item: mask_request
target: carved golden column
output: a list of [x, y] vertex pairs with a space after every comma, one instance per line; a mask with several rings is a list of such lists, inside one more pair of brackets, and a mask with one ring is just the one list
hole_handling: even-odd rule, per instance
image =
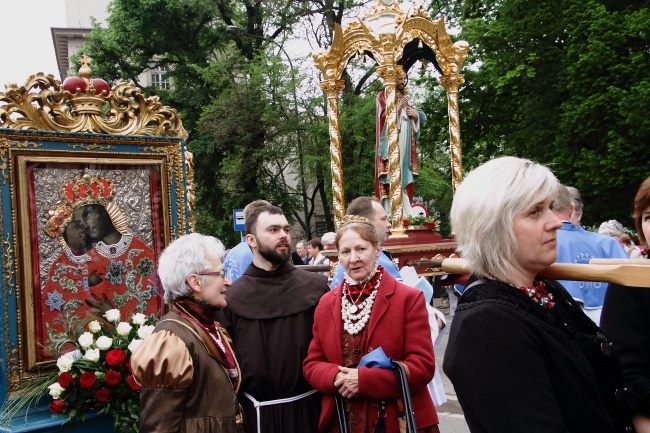
[[462, 181], [462, 156], [461, 137], [459, 116], [458, 93], [458, 89], [464, 82], [464, 77], [459, 74], [452, 74], [452, 75], [440, 77], [440, 81], [447, 91], [449, 125], [450, 145], [451, 161], [452, 183], [454, 193]]
[[332, 180], [332, 191], [334, 212], [336, 227], [338, 228], [340, 222], [345, 214], [344, 186], [340, 126], [338, 103], [338, 95], [344, 87], [344, 81], [331, 79], [320, 82], [320, 86], [327, 96], [327, 110], [329, 122], [330, 148]]
[[395, 88], [396, 84], [396, 79], [403, 70], [401, 66], [391, 65], [386, 66], [381, 66], [377, 68], [377, 73], [384, 81], [384, 85], [386, 108], [386, 119], [388, 146], [390, 191], [389, 195], [391, 203], [391, 210], [390, 214], [393, 227], [391, 237], [400, 237], [404, 235], [405, 229], [403, 225], [403, 208], [399, 142], [399, 134], [397, 122], [397, 105]]
[[185, 155], [186, 183], [186, 191], [187, 197], [190, 232], [195, 232], [196, 224], [195, 209], [196, 201], [194, 177], [194, 170], [193, 153], [186, 149], [184, 153]]

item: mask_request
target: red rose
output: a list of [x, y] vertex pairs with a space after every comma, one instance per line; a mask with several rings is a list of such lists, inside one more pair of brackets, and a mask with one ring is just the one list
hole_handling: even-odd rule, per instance
[[125, 363], [126, 359], [126, 352], [121, 349], [114, 349], [107, 352], [105, 361], [109, 366], [116, 367], [121, 366]]
[[88, 389], [88, 390], [92, 389], [96, 382], [97, 382], [97, 378], [94, 373], [90, 372], [83, 372], [79, 378], [80, 387], [84, 389]]
[[62, 400], [58, 399], [55, 399], [49, 406], [50, 410], [54, 413], [59, 414], [65, 411], [66, 407], [66, 403]]
[[435, 229], [436, 227], [436, 222], [434, 221], [433, 220], [430, 224], [430, 228]]
[[403, 221], [403, 225], [406, 226], [410, 225], [410, 220], [408, 219], [404, 219]]
[[69, 387], [74, 381], [74, 379], [72, 375], [68, 372], [64, 372], [59, 375], [58, 380], [59, 385], [65, 388]]
[[97, 401], [101, 402], [105, 402], [109, 400], [110, 396], [110, 391], [107, 387], [102, 387], [95, 393], [95, 397]]
[[141, 389], [140, 385], [137, 384], [133, 375], [129, 375], [127, 379], [127, 382], [130, 388], [135, 391], [139, 391]]
[[104, 380], [107, 384], [111, 386], [115, 386], [121, 382], [122, 381], [122, 377], [120, 373], [116, 371], [112, 370], [109, 370], [105, 373]]

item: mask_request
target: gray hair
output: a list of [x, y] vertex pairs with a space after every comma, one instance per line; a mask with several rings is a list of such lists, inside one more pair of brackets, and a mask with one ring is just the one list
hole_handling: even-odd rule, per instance
[[599, 228], [597, 233], [603, 234], [609, 236], [619, 236], [623, 234], [624, 228], [622, 224], [616, 220], [610, 220], [602, 223]]
[[512, 272], [511, 262], [517, 251], [517, 246], [513, 226], [514, 217], [548, 197], [554, 197], [557, 191], [558, 180], [547, 167], [528, 160], [514, 157], [501, 157], [485, 163], [469, 173], [456, 191], [451, 208], [451, 220], [452, 228], [458, 242], [458, 250], [463, 258], [467, 260], [476, 275], [504, 280], [508, 279]]
[[584, 206], [580, 193], [577, 188], [570, 186], [566, 186], [567, 190], [568, 190], [573, 202], [575, 206], [575, 211], [582, 211]]
[[554, 198], [555, 200], [553, 206], [553, 210], [556, 212], [560, 212], [567, 211], [570, 209], [572, 202], [572, 198], [569, 192], [567, 187], [559, 183], [557, 192]]
[[165, 303], [170, 304], [180, 298], [190, 295], [192, 292], [186, 281], [189, 275], [211, 270], [211, 260], [222, 259], [225, 249], [221, 241], [216, 238], [196, 233], [180, 237], [171, 243], [162, 253], [158, 261], [158, 274], [164, 290]]
[[321, 238], [321, 242], [324, 244], [334, 244], [336, 239], [336, 233], [334, 232], [326, 232]]

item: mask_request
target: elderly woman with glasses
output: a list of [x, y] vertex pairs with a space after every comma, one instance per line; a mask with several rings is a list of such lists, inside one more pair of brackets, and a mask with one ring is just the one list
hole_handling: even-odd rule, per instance
[[164, 299], [170, 310], [157, 324], [152, 334], [132, 353], [131, 364], [134, 376], [141, 389], [140, 430], [144, 432], [234, 432], [238, 421], [236, 395], [240, 381], [240, 371], [227, 334], [214, 319], [216, 311], [226, 306], [226, 288], [231, 284], [224, 276], [221, 258], [224, 252], [223, 244], [215, 238], [196, 233], [180, 237], [165, 249], [159, 259], [159, 274], [164, 290]]
[[474, 270], [458, 303], [442, 368], [452, 382], [471, 432], [527, 432], [572, 432], [609, 433], [626, 431], [622, 382], [616, 361], [611, 355], [611, 345], [603, 333], [585, 314], [564, 288], [553, 281], [540, 279], [536, 276], [556, 261], [556, 231], [563, 225], [553, 211], [554, 198], [558, 190], [558, 181], [548, 168], [525, 159], [504, 157], [487, 162], [470, 173], [456, 191], [451, 210], [451, 221], [460, 252]]
[[335, 407], [337, 395], [342, 399], [341, 412], [345, 412], [346, 424], [350, 433], [379, 432], [400, 433], [400, 419], [405, 420], [398, 401], [402, 396], [392, 369], [360, 366], [361, 357], [381, 347], [387, 357], [400, 361], [406, 367], [418, 432], [431, 433], [438, 431], [438, 418], [427, 385], [434, 376], [435, 362], [426, 306], [423, 293], [397, 281], [376, 262], [380, 254], [379, 241], [373, 222], [363, 217], [347, 215], [342, 221], [335, 240], [341, 265], [345, 270], [344, 280], [339, 286], [322, 297], [315, 311], [312, 340], [303, 367], [304, 376], [313, 387], [324, 394], [318, 432], [339, 432]]

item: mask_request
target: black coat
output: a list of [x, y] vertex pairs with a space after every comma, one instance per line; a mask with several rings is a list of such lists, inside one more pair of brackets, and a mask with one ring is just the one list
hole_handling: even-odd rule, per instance
[[615, 353], [620, 360], [629, 404], [632, 413], [645, 415], [650, 417], [650, 288], [626, 287], [615, 285], [610, 285], [607, 292], [601, 318], [601, 326], [613, 343]]
[[529, 433], [544, 432], [607, 433], [625, 431], [624, 423], [621, 380], [617, 364], [609, 355], [611, 347], [597, 326], [588, 318], [565, 290], [555, 282], [547, 282], [547, 289], [556, 296], [555, 310], [551, 311], [539, 305], [515, 288], [505, 283], [484, 280], [480, 285], [466, 289], [460, 299], [452, 325], [443, 365], [443, 369], [453, 384], [471, 432], [522, 432]]

